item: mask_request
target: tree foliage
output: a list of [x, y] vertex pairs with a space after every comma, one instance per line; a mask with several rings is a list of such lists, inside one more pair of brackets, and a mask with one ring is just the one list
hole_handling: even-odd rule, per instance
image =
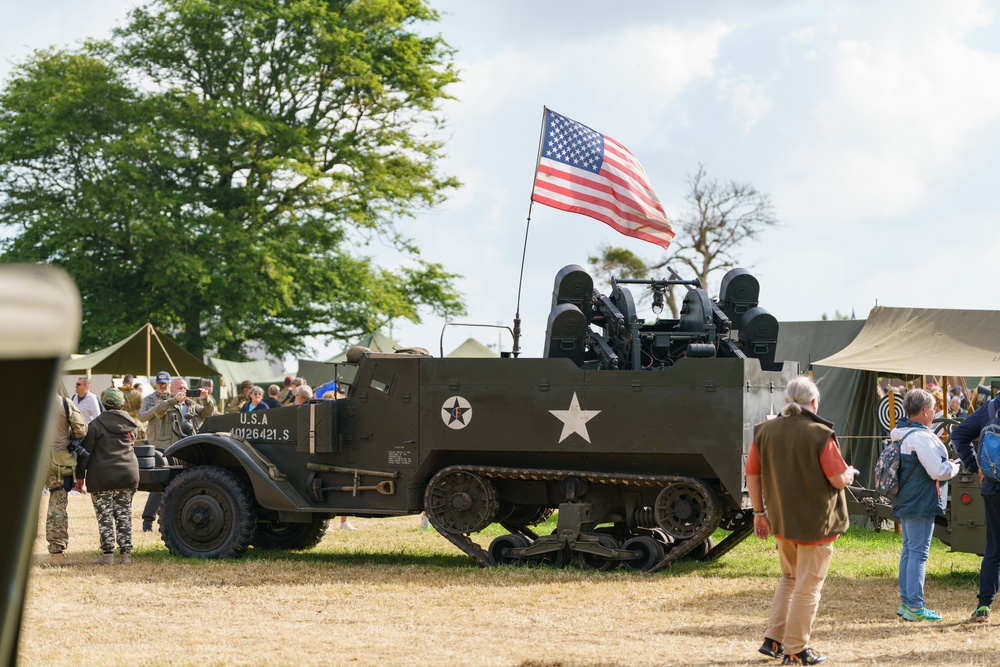
[[[0, 248], [2, 260], [56, 263], [74, 275], [84, 298], [83, 350], [108, 345], [149, 320], [174, 334], [192, 353], [214, 348], [224, 358], [242, 359], [247, 341], [258, 341], [273, 357], [303, 351], [305, 335], [347, 340], [402, 318], [417, 322], [426, 309], [448, 317], [463, 312], [450, 272], [421, 258], [418, 247], [398, 227], [401, 220], [439, 203], [457, 180], [439, 173], [437, 163], [442, 155], [440, 103], [456, 78], [450, 48], [440, 36], [427, 36], [425, 26], [439, 18], [422, 0], [160, 0], [134, 10], [106, 42], [91, 42], [74, 51], [39, 51], [18, 66], [0, 93], [0, 223], [9, 228]], [[389, 249], [399, 258], [397, 269], [381, 267], [364, 248]]]
[[[707, 291], [712, 276], [737, 266], [739, 249], [749, 241], [756, 240], [763, 231], [778, 224], [770, 197], [750, 185], [731, 180], [723, 182], [709, 177], [704, 164], [699, 164], [698, 170], [688, 178], [689, 189], [684, 200], [685, 204], [675, 228], [678, 233], [670, 247], [671, 254], [660, 259], [647, 260], [626, 249], [608, 246], [601, 246], [598, 256], [588, 258], [599, 278], [621, 277], [641, 278], [656, 274], [669, 265], [685, 278], [695, 277]], [[671, 285], [666, 300], [674, 318], [678, 317], [677, 292]]]

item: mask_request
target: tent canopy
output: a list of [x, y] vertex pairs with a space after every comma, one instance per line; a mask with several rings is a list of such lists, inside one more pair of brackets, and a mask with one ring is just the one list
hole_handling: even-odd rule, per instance
[[813, 376], [820, 390], [820, 415], [833, 422], [844, 458], [862, 472], [862, 483], [871, 487], [874, 466], [880, 452], [881, 435], [877, 419], [876, 374], [870, 371], [822, 366], [817, 360], [839, 352], [851, 344], [866, 323], [861, 320], [836, 320], [832, 321], [780, 322], [776, 359], [799, 361], [801, 370], [806, 372], [812, 364]]
[[474, 338], [470, 337], [464, 342], [446, 356], [450, 358], [494, 358], [499, 356], [496, 352], [490, 349], [485, 345]]
[[230, 361], [217, 358], [209, 358], [208, 362], [215, 369], [213, 373], [222, 376], [230, 386], [237, 387], [242, 382], [248, 380], [259, 385], [277, 384], [282, 386], [283, 376], [275, 376], [268, 362], [261, 360], [242, 362]]
[[876, 306], [871, 312], [863, 328], [851, 344], [841, 351], [813, 363], [817, 365], [911, 375], [990, 376], [1000, 375], [1000, 347], [995, 334], [1000, 330], [1000, 312], [977, 310], [901, 308]]
[[[379, 332], [375, 332], [363, 337], [353, 345], [367, 347], [374, 352], [391, 353], [395, 351], [400, 346], [397, 341]], [[327, 360], [330, 363], [342, 363], [346, 361], [347, 353], [347, 349]]]
[[128, 373], [136, 375], [154, 373], [165, 369], [175, 376], [215, 376], [216, 371], [163, 334], [156, 331], [151, 324], [147, 323], [132, 335], [110, 346], [89, 354], [69, 360], [63, 365], [63, 373], [81, 373], [121, 375]]

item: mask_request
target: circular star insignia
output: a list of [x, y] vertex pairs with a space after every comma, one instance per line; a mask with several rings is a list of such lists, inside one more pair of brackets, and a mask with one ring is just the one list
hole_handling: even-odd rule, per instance
[[452, 429], [462, 429], [470, 423], [472, 416], [472, 407], [468, 400], [460, 396], [454, 396], [446, 400], [442, 407], [442, 419], [446, 426]]

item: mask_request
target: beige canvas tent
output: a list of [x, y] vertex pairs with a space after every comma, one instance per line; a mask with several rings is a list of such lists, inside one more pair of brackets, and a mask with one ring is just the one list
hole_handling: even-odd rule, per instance
[[64, 364], [63, 372], [69, 374], [73, 373], [92, 374], [144, 374], [148, 376], [161, 370], [166, 370], [176, 376], [213, 376], [217, 374], [215, 370], [181, 347], [166, 335], [156, 331], [152, 325], [148, 323], [131, 335], [110, 346], [89, 354], [69, 360]]
[[1000, 376], [1000, 340], [995, 333], [1000, 330], [1000, 312], [979, 310], [899, 308], [876, 306], [870, 313], [864, 326], [849, 346], [831, 356], [815, 361], [816, 365], [875, 371], [887, 374], [967, 376]]

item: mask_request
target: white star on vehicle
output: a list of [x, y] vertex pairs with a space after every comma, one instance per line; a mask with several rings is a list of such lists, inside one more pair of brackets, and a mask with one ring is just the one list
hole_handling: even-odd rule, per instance
[[591, 442], [586, 425], [588, 421], [600, 413], [600, 410], [581, 410], [577, 395], [574, 391], [574, 393], [568, 410], [549, 410], [550, 413], [563, 422], [563, 428], [559, 440], [560, 443], [570, 435], [576, 433], [589, 443]]

